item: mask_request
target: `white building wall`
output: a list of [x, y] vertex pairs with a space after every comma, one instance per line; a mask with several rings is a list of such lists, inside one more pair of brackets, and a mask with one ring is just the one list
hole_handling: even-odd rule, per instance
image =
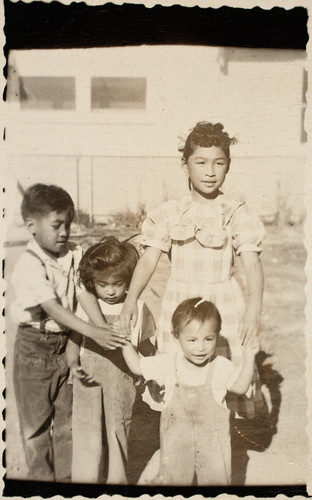
[[[220, 114], [226, 116], [229, 128], [236, 128], [240, 142], [238, 155], [262, 157], [303, 155], [305, 150], [300, 142], [301, 136], [301, 121], [302, 99], [303, 71], [305, 61], [302, 52], [273, 50], [233, 49], [233, 61], [228, 63], [228, 75], [220, 75], [220, 93], [223, 97]], [[235, 61], [236, 52], [240, 52], [240, 59]], [[292, 52], [294, 58], [290, 59], [288, 52]]]
[[[20, 199], [16, 189], [17, 180], [25, 187], [39, 181], [59, 184], [69, 191], [79, 207], [98, 217], [126, 209], [135, 209], [140, 202], [154, 207], [167, 198], [178, 196], [187, 191], [186, 179], [181, 172], [177, 136], [200, 120], [221, 121], [229, 133], [238, 137], [239, 143], [232, 148], [232, 164], [227, 185], [245, 192], [258, 211], [276, 201], [277, 192], [288, 191], [292, 195], [302, 193], [306, 148], [300, 141], [302, 97], [302, 81], [305, 58], [304, 52], [254, 49], [220, 49], [216, 47], [168, 46], [143, 46], [139, 47], [38, 51], [15, 51], [9, 55], [17, 73], [23, 76], [76, 76], [76, 111], [21, 111], [17, 100], [11, 94], [10, 117], [7, 133], [10, 155], [9, 163], [10, 181], [7, 212], [17, 217]], [[147, 110], [105, 110], [98, 112], [90, 112], [90, 76], [130, 76], [147, 78]], [[226, 68], [222, 67], [225, 58]]]

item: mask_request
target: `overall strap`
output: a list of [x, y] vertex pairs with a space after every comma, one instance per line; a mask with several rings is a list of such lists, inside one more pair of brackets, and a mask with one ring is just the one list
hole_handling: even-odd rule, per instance
[[[216, 355], [213, 355], [211, 359], [208, 361], [207, 372], [206, 376], [205, 383], [194, 387], [200, 387], [207, 386], [207, 382], [212, 378], [214, 370], [214, 366], [211, 365], [212, 361], [215, 359]], [[174, 358], [175, 380], [177, 385], [185, 385], [181, 383], [181, 381], [178, 372], [178, 357], [179, 353], [177, 352], [174, 357]]]
[[207, 383], [210, 378], [212, 381], [212, 376], [213, 378], [216, 363], [213, 363], [216, 357], [217, 357], [215, 353], [211, 356], [211, 357], [208, 362], [208, 366], [206, 380]]
[[[40, 308], [40, 331], [45, 332], [45, 324], [48, 318], [48, 316], [47, 314], [41, 306]], [[30, 249], [26, 249], [27, 254], [28, 253], [40, 261], [40, 262], [43, 266], [45, 270], [46, 277], [47, 281], [49, 279], [47, 274], [44, 262], [34, 251]]]
[[178, 371], [178, 353], [177, 351], [174, 355], [174, 365], [175, 381], [175, 385], [181, 385], [180, 376], [179, 378]]

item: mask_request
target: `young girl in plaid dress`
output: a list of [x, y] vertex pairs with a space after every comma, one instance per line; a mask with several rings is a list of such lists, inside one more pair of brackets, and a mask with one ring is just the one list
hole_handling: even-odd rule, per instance
[[[157, 329], [157, 346], [161, 353], [173, 352], [178, 349], [178, 343], [171, 333], [171, 317], [177, 305], [187, 298], [200, 296], [214, 303], [219, 309], [222, 319], [222, 329], [217, 348], [217, 354], [227, 356], [237, 366], [241, 364], [243, 357], [242, 345], [248, 340], [257, 336], [260, 328], [263, 286], [263, 272], [259, 255], [261, 251], [260, 245], [263, 235], [263, 225], [255, 214], [246, 204], [243, 196], [239, 194], [224, 194], [221, 189], [230, 165], [230, 146], [237, 141], [227, 134], [220, 123], [199, 122], [187, 137], [183, 150], [182, 165], [189, 179], [190, 193], [181, 199], [167, 202], [148, 214], [142, 228], [142, 243], [146, 249], [136, 267], [120, 319], [120, 329], [123, 334], [129, 333], [130, 323], [136, 324], [137, 314], [137, 300], [149, 281], [156, 268], [162, 253], [167, 253], [171, 260], [171, 272], [163, 298], [162, 307]], [[241, 415], [252, 419], [255, 414], [255, 403], [262, 401], [258, 377], [254, 376], [253, 396], [233, 397], [230, 407]], [[246, 276], [247, 286], [247, 302], [245, 307], [242, 293], [233, 273], [234, 256], [240, 256]]]

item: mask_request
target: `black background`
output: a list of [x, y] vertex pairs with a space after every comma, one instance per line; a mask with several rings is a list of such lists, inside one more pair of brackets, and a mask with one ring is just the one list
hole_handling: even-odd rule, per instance
[[142, 5], [125, 4], [119, 7], [110, 3], [100, 6], [89, 7], [83, 3], [77, 3], [66, 6], [57, 2], [47, 3], [35, 1], [31, 3], [15, 2], [4, 0], [6, 49], [73, 48], [151, 44], [188, 44], [277, 48], [282, 49], [305, 49], [308, 37], [307, 32], [307, 10], [301, 6], [288, 10], [276, 7], [266, 10], [257, 7], [249, 9], [227, 7], [215, 8], [183, 7], [179, 6], [146, 8]]

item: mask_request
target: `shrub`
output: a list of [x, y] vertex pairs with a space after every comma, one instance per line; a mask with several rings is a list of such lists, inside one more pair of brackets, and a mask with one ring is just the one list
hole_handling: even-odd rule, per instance
[[125, 210], [114, 213], [110, 218], [110, 223], [114, 225], [119, 227], [121, 226], [127, 228], [136, 229], [140, 229], [143, 222], [146, 216], [146, 210], [145, 205], [141, 204], [135, 212], [129, 210]]
[[79, 209], [76, 212], [75, 217], [73, 222], [78, 225], [81, 226], [83, 226], [89, 228], [93, 226], [91, 218], [89, 214], [83, 210]]

